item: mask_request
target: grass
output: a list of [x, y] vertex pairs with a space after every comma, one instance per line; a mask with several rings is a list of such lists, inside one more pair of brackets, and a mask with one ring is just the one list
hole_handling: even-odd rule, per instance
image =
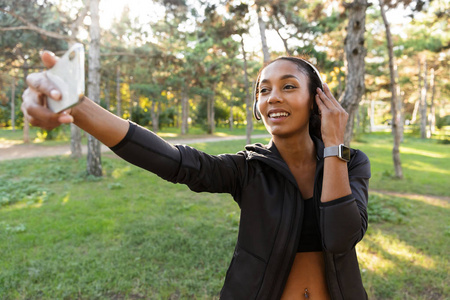
[[392, 136], [388, 133], [375, 133], [366, 135], [357, 142], [352, 142], [351, 146], [355, 148], [361, 148], [369, 157], [371, 162], [372, 178], [370, 185], [371, 189], [376, 189], [410, 193], [427, 194], [445, 196], [450, 196], [450, 191], [448, 188], [448, 179], [450, 175], [450, 144], [441, 144], [439, 139], [435, 139], [423, 140], [419, 138], [409, 136], [405, 136], [404, 142], [400, 146], [400, 158], [402, 165], [404, 179], [400, 180], [395, 178], [392, 155]]
[[[0, 164], [0, 299], [217, 299], [234, 248], [239, 220], [239, 209], [228, 195], [193, 193], [183, 186], [164, 182], [156, 176], [123, 162], [111, 154], [103, 154], [104, 177], [99, 180], [85, 175], [85, 161], [59, 157], [5, 161]], [[364, 284], [371, 299], [446, 299], [450, 298], [449, 261], [449, 238], [450, 234], [448, 177], [449, 145], [407, 137], [402, 147], [402, 158], [405, 180], [392, 179], [391, 138], [385, 134], [371, 134], [352, 144], [369, 155], [372, 162], [371, 192], [369, 209], [370, 225], [366, 236], [357, 247]], [[212, 154], [240, 151], [244, 141], [229, 141], [193, 145]], [[400, 192], [424, 195], [398, 194]], [[446, 196], [439, 198], [425, 195]]]

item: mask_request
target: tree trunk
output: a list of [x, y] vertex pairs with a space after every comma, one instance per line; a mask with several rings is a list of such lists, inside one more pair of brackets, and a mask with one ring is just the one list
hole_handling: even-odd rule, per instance
[[370, 118], [370, 132], [372, 132], [375, 126], [375, 102], [373, 98], [370, 103], [370, 110], [369, 114]]
[[11, 123], [12, 131], [15, 132], [15, 77], [12, 77], [11, 90]]
[[152, 127], [152, 131], [156, 133], [159, 129], [159, 116], [160, 106], [160, 102], [152, 101], [151, 108]]
[[[71, 138], [70, 144], [71, 152], [71, 158], [78, 159], [82, 157], [82, 149], [81, 144], [82, 132], [80, 128], [72, 123], [70, 124]], [[79, 13], [77, 17], [70, 26], [71, 35], [69, 36], [72, 38], [68, 43], [70, 48], [75, 42], [77, 35], [87, 13], [89, 9], [89, 5], [86, 5], [86, 1], [83, 1], [83, 9]]]
[[230, 107], [229, 122], [229, 130], [232, 131], [233, 131], [234, 127], [233, 129], [234, 123], [233, 109], [233, 105], [231, 103]]
[[81, 129], [77, 126], [71, 122], [70, 126], [71, 136], [71, 141], [70, 145], [71, 151], [71, 157], [75, 159], [78, 159], [82, 157], [81, 137]]
[[249, 88], [249, 83], [247, 69], [247, 61], [243, 38], [241, 35], [241, 46], [243, 55], [244, 63], [244, 82], [245, 86], [246, 104], [246, 119], [247, 123], [246, 128], [246, 143], [249, 144], [251, 143], [251, 135], [253, 128], [253, 122], [252, 105], [250, 97]]
[[109, 84], [107, 84], [104, 91], [105, 95], [105, 107], [109, 112], [110, 108], [110, 99], [109, 88]]
[[417, 119], [417, 115], [419, 108], [421, 100], [422, 86], [422, 80], [421, 65], [421, 61], [419, 58], [418, 63], [418, 85], [419, 95], [417, 100], [415, 103], [412, 115], [411, 123], [414, 125]]
[[216, 84], [214, 81], [213, 85], [212, 90], [213, 88], [213, 93], [209, 99], [209, 103], [208, 108], [209, 108], [208, 113], [209, 131], [209, 134], [214, 134], [215, 130], [215, 94]]
[[181, 94], [182, 94], [181, 103], [181, 134], [184, 135], [188, 133], [188, 125], [189, 105], [189, 95], [186, 84], [185, 83], [182, 85], [182, 89]]
[[435, 85], [435, 72], [434, 68], [431, 69], [430, 80], [431, 97], [430, 104], [429, 123], [429, 127], [428, 138], [431, 138], [432, 135], [435, 134], [435, 102], [434, 104], [436, 86]]
[[116, 115], [120, 117], [122, 116], [121, 105], [121, 100], [120, 81], [120, 67], [119, 62], [116, 68], [116, 107]]
[[[68, 126], [70, 126], [71, 138], [70, 140], [71, 158], [78, 159], [82, 157], [81, 136], [82, 136], [81, 131], [81, 129], [77, 126], [72, 123]], [[75, 38], [77, 33], [79, 29], [79, 27], [74, 25], [75, 23], [71, 25], [72, 31], [72, 37]], [[68, 43], [70, 48], [74, 43], [73, 41], [72, 41]]]
[[[91, 39], [89, 49], [89, 64], [88, 87], [88, 94], [91, 99], [97, 103], [100, 103], [100, 37], [99, 14], [99, 0], [91, 0], [90, 3], [91, 20], [90, 31], [90, 37]], [[89, 175], [98, 176], [102, 176], [102, 168], [101, 159], [100, 142], [92, 136], [88, 135], [87, 171]]]
[[389, 62], [390, 76], [391, 82], [390, 84], [392, 96], [391, 99], [392, 121], [392, 133], [394, 137], [394, 144], [392, 153], [396, 178], [403, 178], [402, 168], [401, 165], [399, 148], [402, 136], [403, 126], [402, 127], [401, 108], [401, 103], [398, 85], [396, 81], [396, 67], [394, 55], [393, 48], [392, 38], [390, 30], [390, 26], [385, 13], [383, 0], [380, 0], [380, 10], [386, 30], [387, 44], [389, 56]]
[[349, 113], [349, 120], [347, 124], [344, 139], [345, 144], [349, 146], [353, 134], [353, 130], [355, 113], [358, 107], [365, 89], [364, 77], [365, 73], [365, 64], [364, 59], [366, 54], [366, 50], [364, 47], [364, 37], [365, 29], [366, 9], [370, 4], [365, 0], [356, 0], [351, 3], [344, 3], [349, 19], [347, 27], [347, 35], [344, 41], [344, 48], [346, 55], [347, 74], [346, 79], [346, 86], [343, 94], [340, 100], [342, 107]]
[[419, 105], [420, 115], [420, 126], [421, 138], [424, 139], [426, 138], [427, 113], [427, 91], [428, 87], [427, 82], [427, 66], [426, 59], [424, 59], [423, 66], [424, 66], [423, 79], [423, 85], [421, 90], [420, 107]]
[[262, 17], [261, 12], [261, 8], [258, 4], [257, 7], [258, 23], [259, 27], [261, 40], [262, 48], [264, 63], [268, 63], [270, 60], [270, 55], [266, 37], [266, 25]]
[[[30, 143], [29, 130], [30, 126], [28, 121], [26, 120], [24, 120], [23, 135], [23, 140], [25, 144], [26, 144]], [[23, 70], [23, 74], [24, 76], [23, 79], [25, 83], [28, 75], [28, 63], [27, 59], [24, 59]]]

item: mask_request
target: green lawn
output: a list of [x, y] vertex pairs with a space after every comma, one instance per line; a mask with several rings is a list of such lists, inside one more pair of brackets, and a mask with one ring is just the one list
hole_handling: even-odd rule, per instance
[[[127, 164], [111, 154], [104, 154], [103, 159], [104, 177], [100, 179], [85, 176], [85, 160], [72, 160], [66, 157], [40, 158], [0, 162], [0, 299], [217, 299], [234, 247], [239, 219], [239, 209], [229, 195], [195, 194], [183, 186], [165, 182], [154, 175]], [[365, 135], [351, 146], [361, 149], [370, 156], [372, 164], [371, 192], [369, 209], [370, 227], [364, 239], [357, 247], [364, 283], [371, 299], [446, 299], [450, 298], [449, 259], [450, 248], [449, 191], [448, 187], [450, 147], [436, 142], [407, 137], [401, 149], [405, 180], [392, 179], [391, 138], [389, 134]], [[193, 145], [211, 154], [242, 150], [244, 140]], [[441, 198], [406, 194], [402, 193], [435, 195]], [[389, 194], [383, 191], [389, 191], [403, 194]]]

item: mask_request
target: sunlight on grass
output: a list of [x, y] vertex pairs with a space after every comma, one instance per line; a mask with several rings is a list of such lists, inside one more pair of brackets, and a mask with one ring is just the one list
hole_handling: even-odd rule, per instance
[[[387, 144], [379, 144], [371, 143], [370, 146], [371, 148], [380, 149], [392, 150], [392, 145], [385, 143]], [[356, 147], [356, 142], [355, 145]]]
[[[450, 208], [450, 204], [449, 200], [442, 199], [435, 197], [423, 195], [409, 194], [390, 192], [383, 192], [386, 194], [392, 195], [392, 196], [405, 198], [409, 200], [418, 201], [423, 203], [426, 204], [434, 206], [448, 209]], [[377, 194], [374, 192], [372, 192], [372, 194]]]
[[64, 196], [62, 200], [62, 204], [65, 205], [68, 201], [69, 203], [70, 197], [70, 193], [67, 193], [66, 196]]
[[226, 137], [231, 135], [223, 132], [218, 132], [214, 134], [219, 137]]
[[12, 211], [24, 209], [29, 208], [40, 208], [42, 205], [44, 201], [40, 200], [37, 201], [32, 203], [23, 201], [17, 202], [13, 204], [8, 207], [4, 208], [6, 212], [7, 211]]
[[14, 145], [23, 144], [23, 141], [17, 140], [9, 140], [5, 138], [0, 138], [0, 148], [8, 148]]
[[171, 137], [174, 138], [178, 136], [178, 134], [176, 133], [162, 132], [158, 132], [158, 135], [163, 138]]
[[426, 170], [429, 174], [431, 172], [443, 174], [449, 174], [450, 176], [450, 170], [441, 168], [431, 163], [427, 163], [420, 161], [413, 161], [413, 162], [406, 164], [405, 162], [405, 166], [409, 169], [418, 171], [422, 171]]
[[391, 269], [395, 268], [395, 264], [390, 260], [383, 257], [376, 252], [372, 250], [362, 241], [357, 248], [358, 254], [358, 258], [361, 268], [361, 272], [365, 272], [368, 270], [378, 275], [384, 274], [387, 269]]
[[[358, 254], [363, 269], [367, 269], [375, 273], [380, 274], [390, 271], [400, 266], [399, 262], [409, 265], [413, 265], [428, 270], [436, 268], [436, 264], [435, 260], [424, 254], [420, 251], [395, 237], [379, 230], [372, 232], [364, 238], [363, 242], [361, 242], [358, 248]], [[370, 245], [377, 245], [375, 247]]]
[[114, 169], [114, 170], [111, 175], [113, 178], [118, 179], [129, 173], [131, 170], [131, 166], [126, 166], [122, 168], [120, 168]]
[[438, 153], [430, 151], [418, 149], [416, 149], [408, 147], [403, 147], [403, 145], [400, 149], [401, 154], [414, 154], [431, 157], [436, 158], [446, 158], [449, 156], [447, 155], [442, 153]]

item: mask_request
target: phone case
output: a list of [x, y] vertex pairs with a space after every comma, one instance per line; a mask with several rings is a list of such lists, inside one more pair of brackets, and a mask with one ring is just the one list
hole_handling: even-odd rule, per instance
[[61, 100], [55, 100], [48, 97], [48, 106], [53, 112], [58, 113], [79, 103], [83, 99], [85, 91], [85, 80], [84, 57], [84, 48], [82, 44], [76, 43], [59, 59], [53, 67], [46, 72], [48, 77], [56, 86], [62, 94]]

